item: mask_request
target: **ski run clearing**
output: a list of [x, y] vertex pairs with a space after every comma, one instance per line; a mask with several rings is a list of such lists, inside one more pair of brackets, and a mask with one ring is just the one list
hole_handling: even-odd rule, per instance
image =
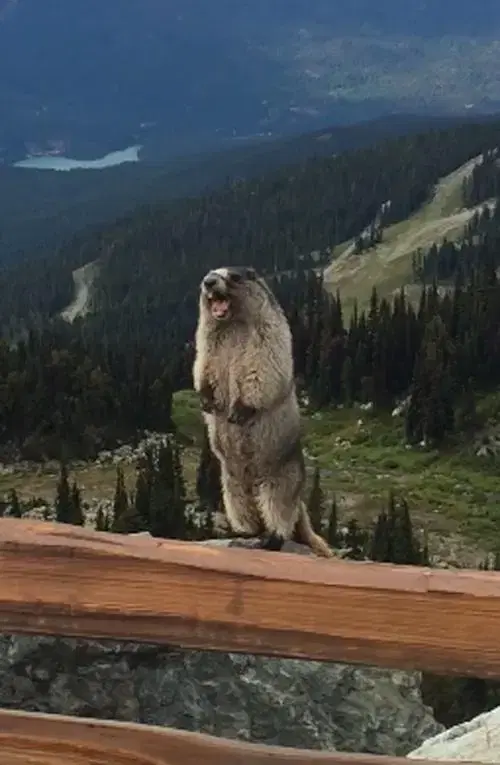
[[459, 239], [463, 233], [464, 228], [475, 212], [486, 204], [493, 208], [495, 201], [489, 201], [473, 208], [464, 208], [462, 204], [461, 191], [463, 181], [468, 177], [480, 157], [476, 157], [441, 179], [437, 185], [433, 197], [416, 212], [408, 218], [384, 229], [382, 243], [360, 255], [354, 253], [354, 242], [350, 241], [339, 245], [335, 251], [336, 257], [324, 271], [325, 287], [334, 294], [338, 289], [346, 306], [352, 306], [356, 298], [361, 307], [366, 306], [375, 285], [381, 297], [388, 296], [405, 286], [410, 298], [419, 295], [421, 288], [413, 283], [412, 266], [412, 255], [419, 249], [425, 252], [433, 243], [440, 244], [445, 237], [450, 241]]
[[98, 261], [92, 261], [73, 272], [73, 279], [75, 287], [75, 296], [73, 300], [61, 313], [61, 317], [65, 320], [71, 323], [77, 318], [85, 316], [90, 311], [90, 306], [91, 290], [98, 271]]

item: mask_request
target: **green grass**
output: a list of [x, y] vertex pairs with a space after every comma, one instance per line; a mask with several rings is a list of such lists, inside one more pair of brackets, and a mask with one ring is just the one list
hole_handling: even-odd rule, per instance
[[[441, 452], [405, 446], [401, 421], [387, 417], [380, 419], [359, 410], [323, 413], [320, 419], [305, 419], [305, 442], [307, 451], [315, 457], [321, 469], [327, 471], [323, 483], [328, 491], [346, 495], [350, 506], [359, 514], [370, 514], [381, 506], [391, 488], [409, 500], [413, 518], [440, 534], [453, 529], [490, 549], [500, 545], [500, 477], [497, 465], [472, 455], [464, 446]], [[358, 427], [358, 420], [363, 420], [363, 425]]]
[[[322, 486], [329, 500], [335, 495], [339, 508], [341, 521], [355, 515], [363, 524], [371, 523], [385, 502], [391, 489], [403, 496], [409, 503], [414, 526], [428, 530], [432, 539], [439, 540], [438, 548], [446, 558], [447, 549], [460, 539], [459, 561], [466, 560], [464, 550], [471, 553], [463, 565], [475, 565], [481, 552], [500, 548], [500, 473], [497, 462], [474, 457], [464, 445], [442, 452], [405, 447], [402, 421], [388, 416], [379, 417], [359, 409], [326, 411], [303, 416], [304, 442], [310, 482], [315, 464], [320, 468]], [[183, 464], [189, 495], [194, 497], [196, 476], [203, 425], [197, 395], [188, 389], [174, 394], [173, 416], [185, 443], [182, 453]], [[53, 464], [40, 469], [0, 476], [0, 496], [14, 487], [23, 501], [36, 496], [51, 501], [55, 495], [58, 467]], [[83, 498], [113, 498], [117, 468], [113, 465], [74, 465], [70, 472], [82, 489]], [[483, 422], [498, 420], [500, 409], [500, 393], [479, 400], [477, 410]], [[135, 482], [135, 467], [125, 464], [125, 477], [128, 488], [132, 489]]]
[[[409, 503], [415, 524], [441, 535], [459, 533], [488, 550], [500, 545], [500, 472], [497, 465], [472, 455], [464, 445], [441, 452], [414, 447], [410, 449], [405, 446], [402, 419], [387, 415], [380, 417], [358, 409], [324, 411], [315, 415], [303, 415], [304, 443], [310, 469], [317, 464], [321, 471], [322, 486], [329, 497], [336, 496], [343, 516], [354, 515], [364, 521], [372, 520], [385, 501], [391, 489], [402, 495]], [[182, 391], [174, 397], [174, 418], [181, 431], [198, 440], [203, 430], [196, 395], [191, 391]], [[500, 394], [483, 398], [478, 404], [478, 412], [483, 422], [500, 411]]]
[[187, 389], [175, 393], [173, 399], [173, 419], [181, 434], [199, 445], [203, 434], [203, 423], [200, 409], [199, 398], [195, 391]]

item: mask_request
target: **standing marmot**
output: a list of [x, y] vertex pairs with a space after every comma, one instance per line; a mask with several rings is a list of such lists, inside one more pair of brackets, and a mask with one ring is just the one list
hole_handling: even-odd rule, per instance
[[194, 388], [200, 395], [211, 448], [220, 461], [223, 500], [230, 525], [236, 533], [254, 536], [264, 534], [262, 548], [279, 551], [285, 541], [293, 537], [311, 547], [314, 552], [327, 558], [333, 555], [326, 542], [313, 531], [301, 496], [305, 481], [305, 468], [301, 445], [300, 414], [295, 389], [291, 331], [285, 315], [271, 290], [252, 268], [219, 268], [209, 272], [202, 281], [200, 289], [199, 318], [196, 333], [196, 357], [193, 369]]

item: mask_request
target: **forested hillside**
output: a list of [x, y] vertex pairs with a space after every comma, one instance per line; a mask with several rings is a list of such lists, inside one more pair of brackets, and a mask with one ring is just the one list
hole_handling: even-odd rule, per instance
[[5, 297], [0, 308], [0, 321], [4, 326], [20, 316], [56, 314], [73, 299], [72, 270], [99, 257], [103, 265], [94, 301], [99, 316], [88, 324], [95, 327], [100, 337], [103, 329], [114, 342], [134, 340], [159, 346], [172, 334], [171, 317], [183, 322], [189, 335], [193, 325], [192, 308], [193, 288], [204, 269], [216, 263], [252, 262], [264, 272], [281, 271], [310, 263], [309, 253], [320, 251], [325, 262], [335, 244], [355, 235], [369, 223], [385, 201], [391, 200], [385, 223], [404, 219], [428, 197], [438, 179], [475, 155], [497, 145], [500, 132], [500, 121], [490, 121], [480, 124], [469, 123], [380, 142], [375, 146], [349, 151], [334, 157], [309, 159], [254, 178], [226, 183], [225, 187], [195, 198], [144, 206], [117, 222], [94, 232], [83, 233], [58, 253], [52, 252], [14, 265], [0, 273], [0, 286]]
[[0, 164], [0, 264], [23, 257], [40, 257], [44, 251], [51, 258], [54, 249], [86, 227], [106, 224], [142, 203], [163, 203], [182, 196], [211, 192], [229, 179], [255, 177], [286, 164], [303, 161], [314, 156], [328, 156], [348, 149], [375, 143], [385, 137], [407, 134], [429, 127], [446, 127], [457, 123], [451, 118], [403, 115], [387, 119], [379, 119], [345, 127], [332, 127], [291, 138], [265, 138], [237, 144], [228, 140], [226, 150], [192, 154], [160, 162], [148, 146], [140, 151], [140, 162], [98, 170], [75, 170], [64, 172], [16, 168]]
[[[437, 444], [458, 429], [474, 424], [474, 391], [498, 385], [498, 291], [495, 273], [498, 213], [491, 215], [491, 233], [469, 234], [470, 262], [475, 268], [460, 269], [457, 289], [442, 297], [434, 287], [414, 308], [402, 293], [393, 301], [379, 300], [375, 290], [368, 312], [355, 312], [352, 322], [342, 316], [342, 295], [330, 299], [310, 269], [326, 263], [335, 244], [359, 233], [389, 199], [385, 224], [405, 218], [428, 198], [439, 178], [483, 151], [487, 159], [463, 187], [464, 205], [495, 193], [495, 165], [490, 154], [500, 142], [500, 121], [427, 131], [328, 158], [316, 158], [252, 180], [227, 183], [223, 190], [162, 205], [144, 207], [100, 231], [81, 236], [58, 254], [2, 272], [0, 315], [6, 341], [1, 353], [2, 443], [13, 442], [29, 455], [58, 454], [62, 438], [71, 453], [85, 455], [152, 424], [156, 405], [163, 412], [156, 423], [168, 430], [170, 392], [191, 386], [192, 337], [196, 318], [198, 281], [209, 266], [249, 262], [272, 278], [293, 327], [298, 374], [316, 406], [365, 401], [387, 410], [410, 390], [414, 393], [407, 417], [407, 438]], [[99, 258], [101, 271], [91, 290], [92, 314], [70, 326], [57, 316], [73, 297], [72, 270]], [[479, 218], [474, 225], [483, 231], [486, 222]], [[420, 270], [435, 256], [430, 252]]]

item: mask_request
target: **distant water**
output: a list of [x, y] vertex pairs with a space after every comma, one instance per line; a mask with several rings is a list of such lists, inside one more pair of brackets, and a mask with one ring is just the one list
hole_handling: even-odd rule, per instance
[[14, 167], [43, 170], [50, 170], [67, 171], [77, 169], [101, 169], [118, 165], [129, 162], [139, 162], [139, 152], [142, 147], [141, 145], [135, 145], [119, 151], [112, 152], [100, 158], [93, 160], [78, 160], [61, 156], [44, 156], [30, 157], [14, 163]]

